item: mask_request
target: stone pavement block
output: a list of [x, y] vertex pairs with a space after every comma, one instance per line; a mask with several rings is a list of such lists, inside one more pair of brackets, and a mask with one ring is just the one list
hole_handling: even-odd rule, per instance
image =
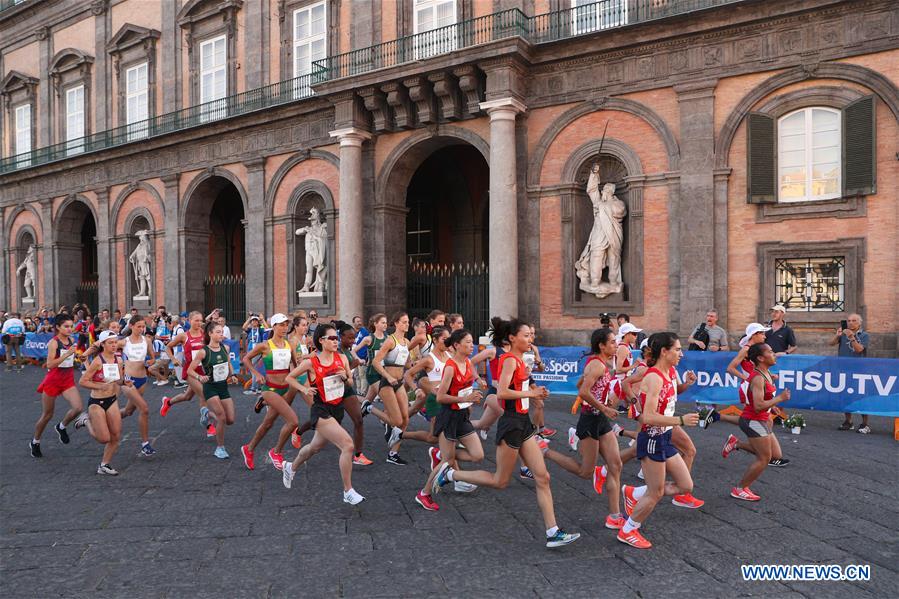
[[135, 542], [95, 543], [90, 545], [81, 557], [80, 564], [86, 566], [97, 564], [121, 564], [144, 563], [154, 560], [159, 553], [167, 546], [163, 543], [149, 541], [145, 542]]
[[[621, 581], [597, 576], [592, 583], [580, 583], [576, 584], [560, 583], [549, 586], [534, 587], [533, 591], [539, 599], [557, 599], [561, 597], [613, 597], [617, 599], [636, 598], [641, 597], [635, 590], [629, 587]], [[519, 596], [533, 596], [523, 594]]]
[[15, 598], [33, 598], [37, 596], [91, 596], [103, 580], [111, 575], [113, 571], [111, 566], [102, 564], [87, 568], [60, 567], [53, 565], [46, 565], [38, 569], [32, 569], [8, 571], [0, 571], [0, 589], [4, 597]]
[[737, 557], [729, 553], [717, 553], [702, 555], [695, 555], [688, 551], [682, 553], [688, 562], [696, 568], [708, 574], [717, 580], [729, 586], [735, 594], [744, 595], [763, 595], [767, 597], [771, 594], [789, 593], [790, 589], [780, 582], [770, 581], [743, 581], [740, 566], [752, 563], [758, 563], [747, 559]]
[[[899, 587], [899, 575], [893, 570], [882, 567], [876, 564], [872, 564], [871, 571], [871, 579], [868, 581], [855, 581], [850, 584], [878, 597], [884, 597], [895, 596]], [[853, 559], [850, 563], [857, 564], [862, 563], [857, 559]]]
[[727, 525], [718, 525], [695, 531], [696, 534], [710, 541], [725, 551], [729, 551], [738, 556], [747, 558], [757, 557], [784, 556], [782, 539], [776, 534], [772, 534], [770, 530], [758, 532], [754, 531], [742, 531], [733, 526]]
[[419, 597], [431, 594], [444, 594], [448, 589], [443, 580], [438, 574], [439, 568], [438, 564], [433, 564], [434, 573], [417, 576], [407, 576], [383, 573], [376, 570], [367, 572], [346, 572], [341, 575], [340, 580], [341, 597]]
[[53, 545], [41, 547], [21, 547], [0, 549], [0, 566], [4, 571], [21, 570], [44, 567], [47, 563], [59, 566], [74, 566], [88, 550], [88, 546], [83, 544], [74, 545]]
[[790, 588], [806, 597], [814, 597], [814, 599], [843, 599], [850, 597], [862, 599], [875, 596], [865, 590], [847, 582], [834, 582], [830, 581], [808, 582], [797, 582], [787, 581], [783, 583]]
[[165, 542], [173, 540], [188, 539], [211, 538], [215, 539], [237, 537], [244, 537], [249, 536], [251, 524], [247, 523], [238, 524], [223, 522], [216, 525], [192, 526], [169, 525], [162, 522], [152, 530], [156, 530], [155, 540]]
[[671, 574], [694, 573], [698, 571], [689, 563], [683, 559], [684, 553], [678, 548], [668, 548], [664, 546], [654, 546], [653, 551], [649, 552], [635, 549], [618, 542], [621, 548], [618, 558], [637, 572], [649, 572], [666, 576]]
[[698, 571], [669, 574], [662, 576], [655, 576], [653, 570], [644, 570], [640, 576], [624, 578], [624, 582], [644, 597], [689, 595], [693, 597], [733, 597], [733, 591], [728, 585], [720, 582], [707, 574]]
[[198, 539], [186, 539], [172, 540], [165, 542], [157, 555], [157, 559], [162, 560], [183, 561], [181, 560], [189, 561], [196, 560], [210, 562], [217, 553], [222, 540], [213, 538], [200, 538]]
[[888, 542], [873, 541], [863, 537], [853, 536], [855, 537], [834, 540], [833, 544], [863, 561], [853, 563], [871, 563], [895, 572], [899, 572], [899, 545], [896, 541]]
[[[541, 563], [537, 563], [537, 569], [552, 585], [577, 584], [594, 584], [598, 581], [605, 580], [623, 580], [640, 576], [639, 572], [618, 558], [603, 558], [586, 560], [579, 558], [573, 558], [565, 559], [560, 556], [568, 555], [566, 551], [582, 541], [578, 540], [572, 545], [547, 551], [547, 560], [554, 560]], [[560, 558], [554, 557], [557, 552]]]
[[548, 580], [538, 571], [529, 564], [513, 563], [506, 561], [496, 563], [496, 554], [492, 560], [485, 561], [469, 565], [463, 565], [445, 564], [441, 562], [436, 571], [443, 579], [449, 593], [459, 596], [486, 596], [485, 588], [503, 589], [510, 586], [509, 582], [514, 581], [514, 588], [525, 589], [543, 587], [549, 584]]
[[229, 560], [239, 558], [261, 558], [273, 555], [286, 555], [290, 553], [293, 545], [293, 538], [288, 535], [266, 535], [262, 536], [234, 537], [221, 540], [218, 550], [215, 556], [216, 561], [224, 559]]
[[365, 533], [334, 535], [323, 535], [315, 529], [305, 529], [305, 533], [291, 536], [291, 553], [302, 555], [317, 552], [321, 552], [333, 554], [345, 554], [358, 555], [371, 553], [374, 549], [372, 535]]

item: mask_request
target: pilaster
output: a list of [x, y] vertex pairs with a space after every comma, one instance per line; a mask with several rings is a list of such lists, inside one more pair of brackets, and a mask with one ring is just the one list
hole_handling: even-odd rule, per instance
[[167, 307], [176, 307], [183, 306], [184, 275], [179, 267], [181, 254], [180, 249], [181, 245], [179, 215], [179, 183], [180, 175], [176, 174], [163, 176], [165, 217], [164, 260], [163, 272], [165, 281], [164, 302]]

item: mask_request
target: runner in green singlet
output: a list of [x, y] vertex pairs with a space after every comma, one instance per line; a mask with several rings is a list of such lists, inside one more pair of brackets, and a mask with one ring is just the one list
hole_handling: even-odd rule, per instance
[[[222, 325], [212, 322], [205, 326], [205, 344], [203, 348], [194, 352], [188, 370], [188, 376], [194, 378], [203, 384], [203, 395], [206, 399], [208, 408], [214, 413], [216, 421], [216, 437], [217, 445], [214, 455], [221, 460], [229, 457], [224, 445], [225, 427], [234, 423], [235, 417], [234, 406], [228, 388], [228, 380], [233, 374], [227, 347], [222, 342], [224, 337]], [[196, 369], [201, 366], [203, 374], [199, 374]]]

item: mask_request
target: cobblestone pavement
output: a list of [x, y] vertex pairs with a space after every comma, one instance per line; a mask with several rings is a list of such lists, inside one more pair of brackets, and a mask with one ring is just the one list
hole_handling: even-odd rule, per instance
[[[583, 535], [573, 546], [546, 550], [533, 485], [516, 478], [505, 491], [481, 489], [469, 495], [441, 493], [439, 513], [426, 512], [412, 500], [427, 474], [427, 448], [409, 440], [401, 452], [411, 462], [406, 468], [386, 464], [383, 438], [374, 418], [366, 419], [366, 452], [376, 464], [354, 470], [354, 486], [368, 499], [356, 508], [342, 503], [334, 449], [325, 450], [298, 473], [292, 491], [282, 487], [280, 474], [267, 464], [248, 472], [238, 454], [261, 418], [252, 412], [252, 399], [236, 391], [238, 420], [226, 437], [231, 460], [218, 461], [198, 422], [196, 403], [176, 405], [164, 420], [157, 415], [164, 388], [150, 387], [151, 432], [158, 455], [140, 458], [136, 417], [124, 421], [124, 441], [113, 463], [121, 476], [104, 478], [94, 473], [102, 450], [85, 432], [71, 429], [72, 443], [63, 447], [49, 426], [43, 438], [44, 459], [29, 458], [27, 443], [41, 406], [35, 389], [42, 371], [32, 367], [22, 374], [0, 373], [2, 416], [0, 423], [0, 594], [4, 597], [90, 596], [95, 597], [419, 597], [424, 595], [530, 597], [728, 597], [756, 595], [771, 597], [840, 597], [894, 596], [899, 584], [899, 444], [892, 439], [892, 420], [872, 418], [872, 435], [835, 431], [840, 415], [808, 412], [809, 425], [801, 436], [780, 435], [790, 466], [766, 471], [753, 489], [764, 498], [758, 505], [738, 502], [727, 495], [749, 459], [738, 451], [724, 461], [719, 453], [725, 437], [736, 428], [725, 424], [689, 431], [698, 448], [695, 494], [707, 501], [699, 511], [677, 508], [663, 500], [643, 530], [656, 547], [644, 552], [620, 544], [603, 525], [607, 502], [592, 491], [591, 485], [550, 464], [558, 523]], [[743, 582], [740, 564], [871, 564], [871, 582]], [[560, 431], [552, 446], [564, 448], [567, 428], [574, 423], [567, 398], [550, 398], [546, 421]], [[625, 465], [624, 481], [636, 484], [637, 464]], [[485, 467], [493, 470], [494, 444], [490, 434]], [[64, 412], [62, 399], [57, 403], [57, 420]], [[412, 426], [423, 429], [424, 421], [415, 417]], [[271, 447], [274, 432], [259, 449]]]

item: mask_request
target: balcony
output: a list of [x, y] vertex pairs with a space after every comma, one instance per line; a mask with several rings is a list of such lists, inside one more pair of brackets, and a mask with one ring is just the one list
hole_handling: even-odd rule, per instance
[[[517, 9], [510, 9], [464, 21], [448, 26], [330, 57], [313, 63], [312, 73], [149, 119], [6, 158], [0, 160], [0, 175], [61, 160], [68, 157], [133, 143], [280, 105], [303, 100], [314, 95], [313, 85], [419, 61], [491, 42], [518, 37], [530, 44], [543, 44], [745, 1], [741, 0], [604, 0], [594, 3], [529, 17]], [[13, 0], [0, 0], [0, 7], [12, 6]]]

